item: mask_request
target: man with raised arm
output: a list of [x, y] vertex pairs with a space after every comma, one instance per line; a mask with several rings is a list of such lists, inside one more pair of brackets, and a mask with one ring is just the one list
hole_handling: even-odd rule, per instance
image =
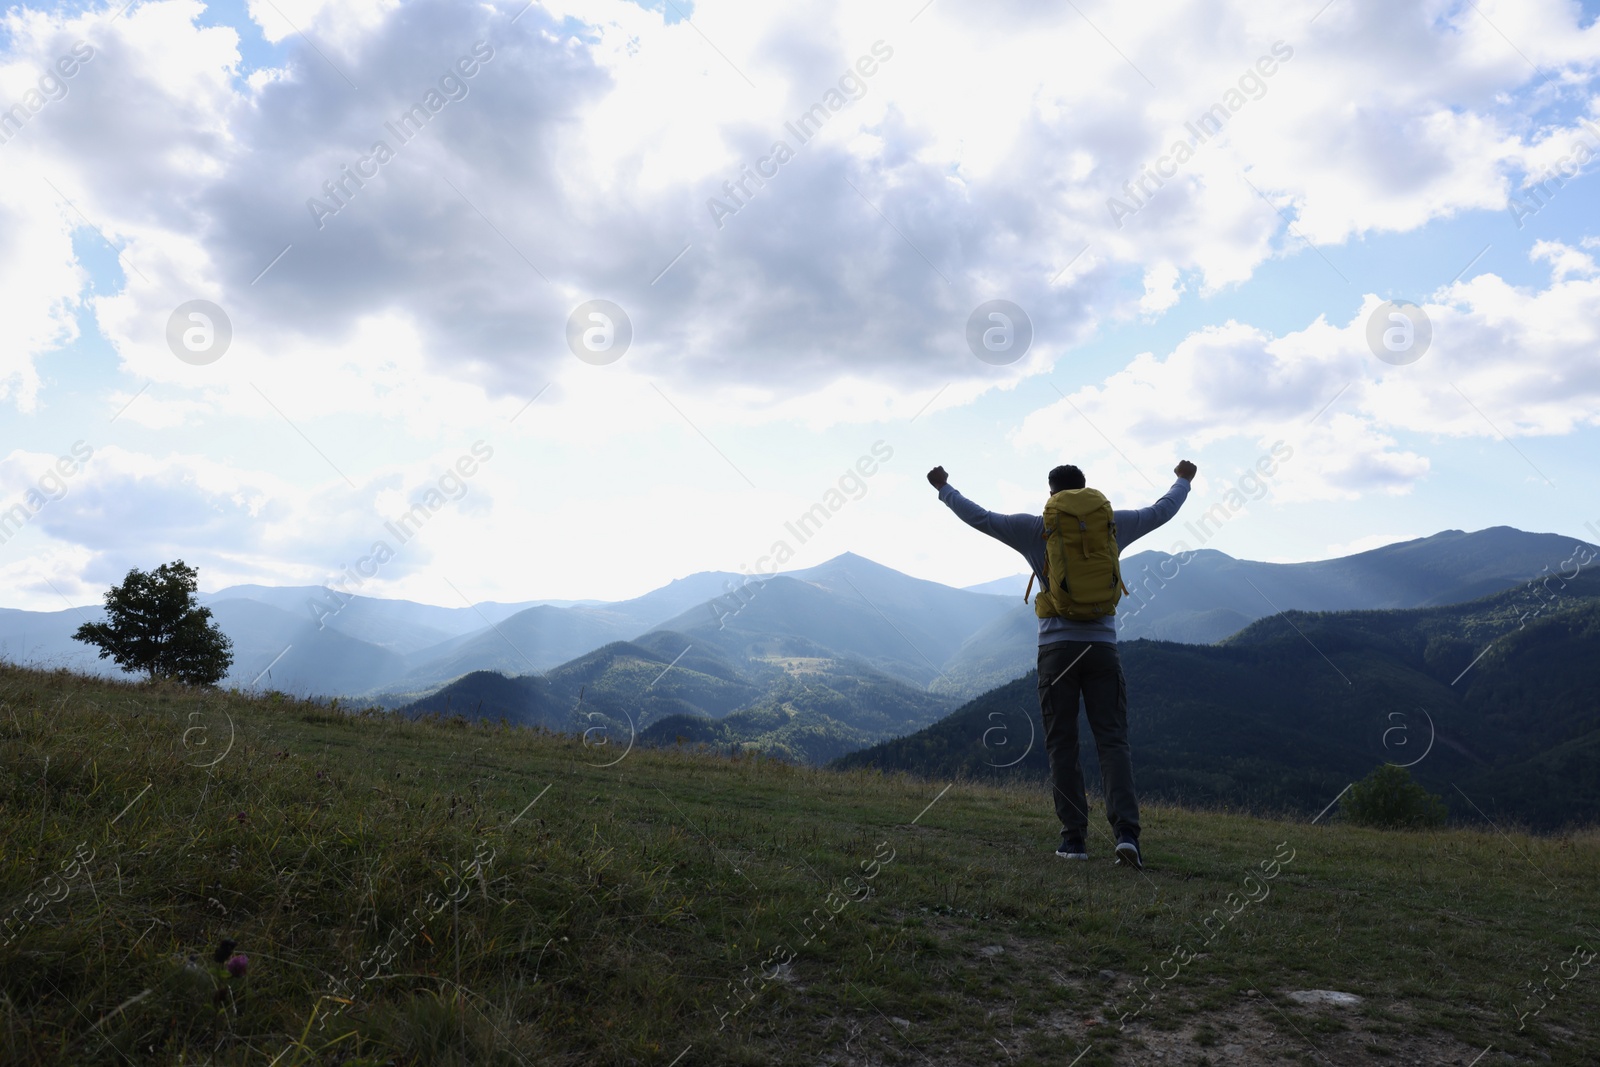
[[1074, 465], [1057, 466], [1048, 475], [1051, 496], [1042, 514], [998, 514], [969, 501], [950, 485], [944, 467], [936, 467], [926, 475], [941, 499], [965, 523], [1020, 552], [1041, 584], [1038, 599], [1038, 692], [1056, 811], [1062, 827], [1058, 858], [1086, 861], [1088, 817], [1078, 746], [1079, 696], [1096, 744], [1117, 862], [1137, 868], [1143, 865], [1139, 847], [1140, 825], [1128, 738], [1126, 686], [1117, 645], [1114, 608], [1123, 591], [1118, 560], [1120, 550], [1172, 519], [1186, 498], [1198, 467], [1184, 459], [1174, 470], [1177, 480], [1155, 504], [1139, 510], [1112, 510], [1102, 494], [1086, 487], [1085, 475]]

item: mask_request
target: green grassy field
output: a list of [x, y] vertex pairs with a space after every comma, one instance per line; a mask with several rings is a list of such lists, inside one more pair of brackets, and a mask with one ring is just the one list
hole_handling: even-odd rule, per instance
[[[1114, 867], [1102, 832], [1087, 864], [1054, 859], [1055, 826], [1043, 791], [806, 770], [754, 758], [723, 759], [452, 722], [404, 722], [303, 703], [0, 668], [0, 1062], [7, 1064], [876, 1064], [1597, 1063], [1600, 1050], [1600, 835], [1533, 837], [1497, 828], [1394, 833], [1148, 806], [1144, 873]], [[242, 977], [226, 976], [212, 952], [225, 937], [249, 960]], [[1354, 1006], [1301, 1005], [1290, 994], [1311, 989], [1359, 995]]]

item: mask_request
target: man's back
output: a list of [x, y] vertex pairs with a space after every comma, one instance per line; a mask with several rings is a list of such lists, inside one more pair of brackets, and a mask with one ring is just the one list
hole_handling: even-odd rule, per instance
[[[989, 511], [965, 497], [946, 481], [939, 491], [939, 499], [968, 525], [1001, 541], [1023, 556], [1034, 574], [1045, 574], [1046, 541], [1042, 514], [1005, 514]], [[1120, 550], [1167, 522], [1179, 509], [1187, 497], [1190, 485], [1189, 479], [1179, 478], [1155, 504], [1141, 509], [1113, 511]], [[1114, 615], [1087, 621], [1042, 617], [1039, 621], [1039, 646], [1066, 641], [1116, 641]]]

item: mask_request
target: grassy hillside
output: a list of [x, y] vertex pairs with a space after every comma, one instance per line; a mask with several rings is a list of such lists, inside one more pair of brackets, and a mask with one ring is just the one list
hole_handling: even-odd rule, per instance
[[826, 661], [789, 661], [790, 671], [772, 683], [756, 703], [719, 719], [690, 715], [674, 715], [658, 720], [639, 734], [639, 743], [656, 746], [687, 743], [705, 745], [728, 753], [753, 750], [793, 762], [820, 765], [838, 757], [932, 723], [949, 711], [949, 703], [875, 672]]
[[[672, 652], [659, 652], [643, 644], [615, 642], [541, 674], [507, 677], [495, 672], [475, 672], [403, 708], [405, 714], [437, 712], [493, 720], [504, 718], [512, 725], [581, 732], [598, 723], [627, 732], [672, 714], [724, 715], [754, 698], [760, 690], [740, 678], [715, 656], [696, 655], [692, 649], [674, 665]], [[678, 638], [675, 651], [684, 652], [684, 640]]]
[[506, 676], [492, 672], [474, 672], [400, 709], [403, 714], [457, 714], [607, 739], [632, 740], [648, 745], [690, 742], [726, 750], [757, 748], [768, 755], [803, 763], [823, 763], [838, 756], [928, 726], [949, 712], [956, 702], [885, 674], [855, 657], [785, 642], [769, 655], [746, 654], [734, 663], [702, 638], [657, 629], [633, 642], [616, 642], [538, 675]]
[[[1147, 871], [1112, 868], [1102, 833], [1089, 864], [1056, 861], [1046, 799], [1035, 789], [935, 783], [639, 748], [606, 769], [578, 739], [456, 722], [346, 715], [322, 706], [0, 668], [0, 904], [0, 1061], [9, 1064], [865, 1064], [1064, 1064], [1205, 1063], [1592, 1063], [1600, 1047], [1595, 968], [1574, 947], [1600, 945], [1600, 837], [1461, 831], [1397, 834], [1152, 807], [1146, 814]], [[1302, 1006], [1290, 994], [1321, 988], [1359, 995], [1356, 1007]], [[249, 959], [243, 977], [228, 977], [211, 955], [224, 938]]]

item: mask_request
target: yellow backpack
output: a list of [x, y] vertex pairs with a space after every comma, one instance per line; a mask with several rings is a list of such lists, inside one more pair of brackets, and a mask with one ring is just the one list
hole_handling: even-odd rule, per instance
[[[1121, 596], [1128, 591], [1120, 578], [1119, 554], [1113, 510], [1107, 498], [1096, 489], [1086, 488], [1057, 492], [1048, 499], [1043, 514], [1046, 540], [1046, 573], [1038, 576], [1041, 588], [1034, 602], [1036, 616], [1088, 620], [1113, 615]], [[1032, 589], [1034, 575], [1030, 577], [1025, 603]]]

